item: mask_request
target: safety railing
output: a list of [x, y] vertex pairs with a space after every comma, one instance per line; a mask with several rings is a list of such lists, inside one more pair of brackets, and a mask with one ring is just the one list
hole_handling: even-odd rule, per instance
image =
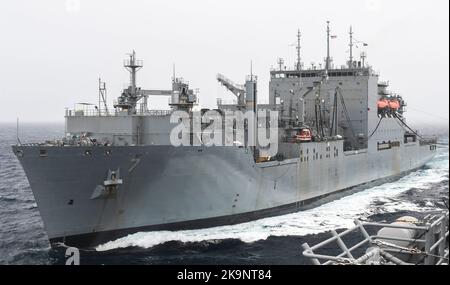
[[142, 67], [143, 65], [143, 60], [135, 59], [133, 63], [133, 61], [129, 59], [125, 59], [123, 62], [124, 66], [129, 67], [127, 66], [131, 66]]
[[237, 100], [233, 99], [227, 99], [217, 98], [217, 104], [218, 106], [223, 105], [235, 105], [237, 104]]
[[114, 110], [106, 112], [105, 110], [98, 110], [94, 109], [84, 110], [72, 110], [66, 109], [65, 116], [68, 117], [103, 117], [126, 116], [130, 115], [151, 116], [165, 116], [169, 115], [174, 111], [170, 110], [137, 110], [132, 114], [130, 114], [126, 111], [118, 111]]
[[[313, 264], [318, 265], [345, 264], [366, 264], [367, 261], [377, 255], [381, 256], [385, 259], [397, 265], [413, 265], [404, 261], [390, 253], [391, 252], [425, 256], [420, 260], [421, 264], [430, 265], [434, 264], [439, 265], [449, 260], [448, 243], [449, 230], [448, 232], [449, 212], [447, 212], [439, 217], [433, 216], [428, 216], [423, 219], [431, 219], [433, 221], [422, 226], [410, 225], [389, 224], [370, 222], [363, 222], [355, 220], [356, 226], [338, 233], [334, 230], [331, 231], [332, 237], [322, 242], [311, 247], [306, 243], [302, 244], [304, 256], [310, 258]], [[369, 235], [365, 227], [392, 228], [397, 228], [417, 231], [416, 239], [388, 236]], [[349, 234], [358, 232], [358, 229], [365, 239], [350, 247], [344, 243], [343, 238]], [[316, 252], [333, 243], [337, 243], [342, 253], [335, 255], [320, 254]], [[370, 247], [375, 246], [373, 249], [356, 258], [355, 251], [364, 246]], [[401, 241], [411, 243], [415, 247], [407, 247], [399, 246], [386, 241]], [[320, 260], [326, 260], [322, 264]]]

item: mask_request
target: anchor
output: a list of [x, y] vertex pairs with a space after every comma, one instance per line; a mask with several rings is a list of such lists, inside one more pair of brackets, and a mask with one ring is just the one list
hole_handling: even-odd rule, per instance
[[109, 169], [108, 174], [106, 180], [104, 180], [103, 185], [97, 185], [92, 194], [90, 199], [106, 198], [110, 198], [115, 197], [119, 186], [123, 184], [123, 180], [121, 179], [120, 178], [120, 168], [116, 169], [118, 170], [113, 171]]

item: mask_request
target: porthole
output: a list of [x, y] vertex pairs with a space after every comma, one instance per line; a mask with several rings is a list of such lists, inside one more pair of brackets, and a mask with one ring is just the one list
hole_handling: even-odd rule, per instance
[[85, 156], [91, 156], [92, 155], [92, 151], [90, 150], [85, 150], [84, 153]]
[[48, 153], [47, 155], [47, 150], [45, 149], [40, 149], [40, 153], [39, 151], [41, 157], [47, 157]]

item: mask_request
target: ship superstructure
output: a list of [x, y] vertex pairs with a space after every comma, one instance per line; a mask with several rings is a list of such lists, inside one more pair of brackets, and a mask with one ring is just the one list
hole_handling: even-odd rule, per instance
[[[70, 245], [92, 245], [141, 230], [186, 229], [231, 224], [301, 210], [308, 204], [330, 194], [372, 181], [401, 174], [423, 166], [435, 153], [435, 142], [422, 137], [408, 126], [404, 116], [406, 105], [404, 98], [388, 91], [388, 84], [379, 81], [379, 77], [365, 61], [365, 54], [358, 60], [354, 60], [352, 31], [350, 31], [350, 56], [346, 66], [335, 67], [329, 52], [330, 27], [327, 27], [327, 55], [323, 66], [305, 68], [300, 59], [300, 31], [297, 36], [297, 61], [293, 69], [288, 69], [280, 59], [278, 68], [270, 71], [269, 104], [258, 104], [257, 77], [251, 73], [243, 84], [237, 84], [219, 74], [216, 79], [237, 97], [231, 104], [219, 99], [216, 111], [221, 116], [228, 111], [270, 110], [278, 113], [277, 130], [278, 151], [276, 155], [268, 155], [265, 149], [248, 143], [251, 123], [246, 121], [244, 141], [225, 145], [208, 146], [193, 132], [189, 134], [189, 145], [173, 146], [170, 135], [177, 122], [170, 121], [174, 111], [183, 111], [190, 116], [210, 114], [208, 109], [194, 110], [198, 102], [198, 94], [183, 79], [173, 76], [171, 90], [147, 90], [137, 86], [136, 73], [143, 65], [133, 52], [123, 64], [130, 73], [130, 82], [111, 109], [106, 104], [106, 85], [99, 80], [99, 103], [94, 110], [66, 110], [66, 136], [61, 140], [37, 144], [20, 144], [12, 147], [27, 175], [51, 242], [63, 241]], [[148, 107], [148, 96], [168, 96], [170, 110], [154, 110]], [[201, 121], [200, 131], [210, 128], [212, 124]], [[256, 118], [251, 122], [256, 126], [262, 123]]]

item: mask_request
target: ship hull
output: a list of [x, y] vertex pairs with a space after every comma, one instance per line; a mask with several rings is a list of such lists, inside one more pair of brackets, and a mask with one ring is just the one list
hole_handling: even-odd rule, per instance
[[[87, 247], [91, 247], [121, 238], [133, 233], [153, 231], [169, 231], [190, 230], [215, 227], [220, 226], [233, 225], [270, 217], [278, 216], [302, 211], [326, 202], [328, 197], [332, 195], [341, 193], [345, 195], [349, 193], [356, 193], [353, 191], [362, 191], [368, 187], [367, 185], [374, 186], [383, 183], [384, 179], [380, 179], [333, 192], [320, 196], [306, 200], [301, 201], [272, 208], [239, 214], [195, 220], [155, 225], [143, 226], [139, 227], [97, 232], [84, 234], [60, 237], [50, 239], [50, 244], [63, 244], [82, 248]], [[396, 179], [418, 170], [423, 167], [421, 167], [386, 178]]]
[[[239, 223], [270, 216], [274, 216], [302, 210], [313, 202], [331, 194], [369, 182], [398, 175], [419, 168], [432, 158], [435, 152], [432, 146], [417, 143], [403, 144], [399, 147], [380, 151], [374, 148], [357, 152], [342, 152], [342, 141], [325, 142], [292, 145], [300, 154], [298, 158], [260, 163], [255, 163], [251, 149], [240, 147], [183, 147], [161, 146], [132, 146], [98, 147], [65, 146], [61, 147], [25, 146], [13, 147], [27, 175], [49, 238], [52, 243], [61, 241], [74, 246], [92, 246], [139, 231], [192, 229]], [[95, 197], [95, 189], [107, 179], [108, 171], [118, 171], [123, 182], [111, 195]], [[45, 148], [45, 156], [41, 155]]]

